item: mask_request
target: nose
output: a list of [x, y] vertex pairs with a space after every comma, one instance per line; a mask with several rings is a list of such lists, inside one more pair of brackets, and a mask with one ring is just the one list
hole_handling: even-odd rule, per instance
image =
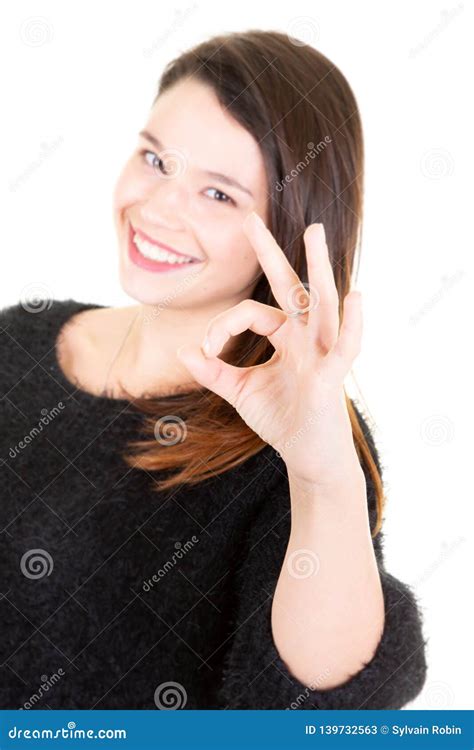
[[157, 185], [149, 193], [139, 209], [142, 220], [147, 224], [158, 225], [169, 229], [179, 231], [183, 225], [181, 218], [184, 214], [187, 203], [187, 194], [185, 188], [180, 179], [176, 178], [162, 181]]

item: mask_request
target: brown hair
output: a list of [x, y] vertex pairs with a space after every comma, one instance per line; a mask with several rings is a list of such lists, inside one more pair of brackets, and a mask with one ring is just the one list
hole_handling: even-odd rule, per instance
[[[251, 30], [216, 36], [185, 52], [168, 64], [161, 78], [156, 97], [184, 78], [191, 77], [211, 87], [221, 104], [258, 141], [266, 169], [269, 206], [267, 225], [306, 288], [308, 280], [303, 235], [305, 229], [310, 223], [323, 222], [339, 297], [339, 310], [341, 320], [343, 299], [349, 291], [356, 250], [360, 243], [363, 200], [363, 134], [357, 105], [349, 84], [336, 66], [318, 51], [277, 32]], [[175, 471], [154, 484], [158, 492], [182, 484], [193, 484], [237, 466], [261, 450], [267, 444], [248, 427], [231, 405], [208, 389], [201, 387], [191, 392], [132, 400], [138, 409], [146, 415], [145, 426], [151, 437], [128, 444], [139, 451], [123, 457], [128, 465], [150, 471]], [[380, 466], [369, 445], [371, 437], [365, 435], [353, 404], [345, 394], [357, 454], [374, 485], [377, 520], [372, 536], [381, 529], [384, 500]], [[268, 340], [249, 330], [235, 337], [235, 346], [226, 361], [244, 367], [262, 364], [270, 358], [274, 350]], [[278, 306], [263, 271], [255, 284], [251, 298], [268, 305]], [[314, 165], [307, 157], [316, 151]]]

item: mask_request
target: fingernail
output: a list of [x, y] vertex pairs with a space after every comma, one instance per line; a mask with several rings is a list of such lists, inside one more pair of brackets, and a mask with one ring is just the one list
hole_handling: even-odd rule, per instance
[[203, 341], [202, 345], [201, 347], [205, 355], [209, 355], [211, 349], [211, 345], [209, 339], [206, 337]]
[[252, 211], [246, 218], [246, 220], [254, 226], [261, 229], [261, 228], [265, 228], [265, 225], [263, 221], [259, 215], [254, 211]]

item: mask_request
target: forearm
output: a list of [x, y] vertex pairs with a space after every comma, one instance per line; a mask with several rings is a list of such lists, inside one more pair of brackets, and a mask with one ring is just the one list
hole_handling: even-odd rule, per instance
[[366, 485], [362, 469], [354, 464], [354, 471], [332, 487], [323, 491], [289, 476], [292, 520], [289, 542], [275, 592], [272, 608], [272, 628], [275, 645], [290, 671], [303, 683], [319, 690], [330, 689], [344, 683], [371, 659], [382, 636], [384, 624], [384, 603], [381, 583], [371, 537], [367, 506]]

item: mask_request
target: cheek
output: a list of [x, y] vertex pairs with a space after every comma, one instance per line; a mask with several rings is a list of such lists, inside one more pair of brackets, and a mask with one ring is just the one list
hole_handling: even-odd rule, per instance
[[243, 230], [239, 226], [238, 230], [231, 235], [226, 250], [226, 262], [230, 265], [243, 269], [252, 270], [259, 265], [256, 254], [253, 248]]
[[113, 196], [113, 202], [114, 210], [117, 212], [142, 200], [146, 192], [146, 186], [142, 178], [139, 178], [135, 169], [131, 163], [127, 163], [120, 174], [115, 185]]
[[228, 220], [222, 220], [222, 223], [214, 222], [209, 230], [203, 232], [201, 226], [200, 240], [211, 262], [218, 268], [220, 273], [240, 281], [249, 277], [254, 276], [260, 267], [256, 254], [240, 226], [243, 218]]

